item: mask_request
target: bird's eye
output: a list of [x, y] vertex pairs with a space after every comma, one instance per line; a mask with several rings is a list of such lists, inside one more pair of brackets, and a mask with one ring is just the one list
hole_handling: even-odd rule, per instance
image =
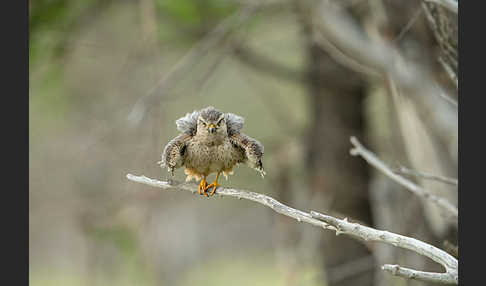
[[201, 122], [204, 127], [206, 127], [206, 123], [205, 122]]

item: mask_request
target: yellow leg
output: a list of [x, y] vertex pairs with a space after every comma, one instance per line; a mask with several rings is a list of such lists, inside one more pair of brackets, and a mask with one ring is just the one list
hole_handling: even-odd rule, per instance
[[202, 178], [198, 188], [198, 192], [200, 195], [203, 194], [207, 196], [206, 192], [205, 191], [207, 187], [207, 183], [206, 178], [204, 175], [203, 178]]
[[217, 173], [216, 178], [214, 182], [208, 185], [207, 185], [206, 189], [208, 189], [212, 187], [213, 187], [213, 188], [209, 195], [211, 196], [214, 195], [215, 191], [216, 190], [218, 186], [221, 186], [218, 184], [218, 180], [220, 173]]

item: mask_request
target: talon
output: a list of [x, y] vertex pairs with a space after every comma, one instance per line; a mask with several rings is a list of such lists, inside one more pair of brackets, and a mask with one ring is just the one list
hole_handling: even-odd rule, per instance
[[202, 195], [203, 194], [207, 196], [206, 192], [205, 191], [207, 187], [207, 183], [205, 178], [204, 176], [201, 180], [200, 185], [199, 183], [198, 191], [199, 195]]
[[213, 196], [218, 186], [220, 186], [220, 184], [218, 184], [218, 179], [220, 174], [219, 172], [216, 176], [216, 178], [214, 182], [206, 186], [205, 190], [203, 191], [205, 191], [210, 188], [212, 187], [213, 188], [209, 194], [209, 196]]
[[208, 186], [208, 187], [212, 185], [213, 185], [213, 188], [209, 195], [212, 196], [213, 196], [218, 186], [221, 186], [218, 184], [213, 184], [215, 183], [211, 184]]

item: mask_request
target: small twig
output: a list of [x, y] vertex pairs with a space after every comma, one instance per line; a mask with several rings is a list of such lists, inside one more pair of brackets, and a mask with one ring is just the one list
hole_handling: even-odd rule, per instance
[[448, 0], [424, 0], [425, 2], [429, 2], [438, 4], [457, 14], [458, 12], [458, 1]]
[[454, 84], [457, 90], [458, 86], [458, 80], [457, 76], [450, 66], [450, 65], [446, 63], [442, 57], [439, 57], [438, 60], [439, 62], [443, 67], [449, 77]]
[[316, 15], [315, 28], [335, 47], [344, 54], [370, 69], [375, 70], [392, 79], [403, 93], [415, 102], [418, 112], [428, 119], [428, 123], [436, 131], [440, 139], [448, 144], [452, 144], [449, 134], [457, 132], [456, 125], [452, 124], [442, 113], [442, 103], [437, 101], [432, 95], [437, 93], [436, 82], [432, 73], [421, 64], [408, 61], [397, 48], [387, 42], [387, 38], [375, 37], [369, 37], [365, 32], [347, 12], [340, 8], [332, 1], [320, 1], [319, 6], [315, 10]]
[[408, 190], [417, 195], [434, 203], [446, 211], [452, 216], [456, 219], [458, 218], [458, 209], [453, 205], [449, 202], [443, 198], [441, 198], [427, 192], [422, 188], [411, 181], [401, 176], [396, 174], [384, 163], [373, 153], [365, 148], [353, 135], [350, 139], [351, 142], [354, 146], [354, 148], [350, 150], [351, 155], [356, 156], [360, 156], [368, 162], [368, 163], [382, 172], [387, 176], [406, 188]]
[[445, 273], [428, 272], [420, 271], [402, 267], [397, 265], [384, 264], [382, 269], [392, 274], [410, 279], [448, 284], [458, 284], [458, 261], [453, 256], [442, 250], [419, 240], [390, 232], [378, 230], [355, 223], [348, 222], [347, 219], [338, 219], [334, 217], [311, 211], [311, 216], [323, 221], [336, 228], [336, 235], [345, 234], [362, 239], [362, 240], [380, 242], [388, 244], [413, 251], [423, 256], [425, 256], [442, 265], [445, 269]]
[[380, 78], [382, 75], [381, 73], [365, 65], [363, 65], [354, 59], [350, 57], [341, 51], [339, 49], [326, 39], [319, 33], [312, 33], [313, 40], [319, 47], [328, 52], [331, 57], [338, 62], [356, 72], [362, 73], [367, 76], [376, 77]]
[[397, 265], [386, 264], [382, 266], [382, 269], [389, 272], [393, 275], [403, 277], [409, 279], [421, 280], [422, 281], [439, 283], [448, 284], [458, 284], [457, 275], [451, 275], [447, 273], [440, 273], [420, 271], [408, 268], [402, 267]]
[[398, 169], [393, 170], [393, 172], [397, 174], [408, 175], [422, 178], [424, 179], [433, 180], [457, 186], [458, 184], [458, 180], [454, 178], [450, 178], [448, 177], [430, 174], [409, 169], [405, 167], [400, 165]]
[[456, 108], [458, 108], [458, 104], [456, 100], [447, 95], [446, 94], [444, 90], [438, 85], [436, 83], [436, 87], [438, 91], [437, 94], [437, 95], [443, 99]]
[[416, 22], [420, 15], [421, 15], [423, 11], [424, 10], [420, 7], [414, 14], [407, 24], [404, 27], [400, 32], [397, 37], [392, 41], [395, 42], [399, 42], [402, 38], [410, 29]]

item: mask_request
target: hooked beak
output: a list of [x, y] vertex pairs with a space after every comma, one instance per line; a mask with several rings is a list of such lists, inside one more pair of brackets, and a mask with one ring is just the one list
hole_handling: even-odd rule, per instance
[[208, 131], [211, 133], [214, 133], [216, 130], [216, 126], [214, 124], [210, 124], [208, 127]]

